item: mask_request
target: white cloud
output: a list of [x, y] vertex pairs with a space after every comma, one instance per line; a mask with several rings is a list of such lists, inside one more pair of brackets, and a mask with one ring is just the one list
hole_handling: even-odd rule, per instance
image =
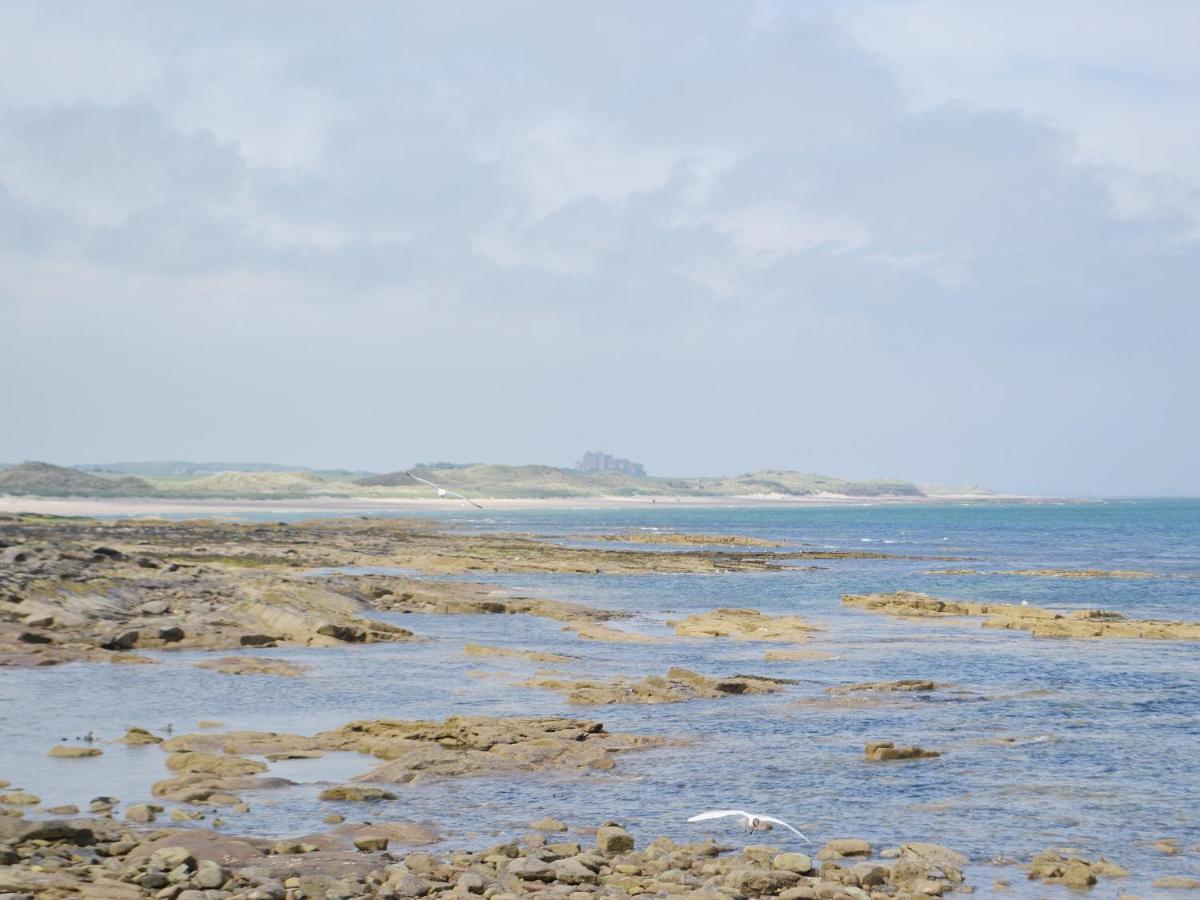
[[[213, 430], [171, 406], [167, 386], [216, 392], [226, 405], [221, 433], [233, 443], [256, 431], [261, 404], [238, 399], [258, 355], [264, 383], [304, 385], [278, 395], [283, 424], [245, 449], [290, 460], [307, 441], [330, 462], [384, 466], [360, 440], [308, 428], [310, 402], [365, 420], [388, 408], [387, 442], [421, 456], [552, 460], [598, 429], [686, 471], [738, 470], [766, 462], [866, 475], [881, 472], [1020, 488], [1050, 475], [1079, 490], [1124, 479], [1088, 452], [1111, 399], [1196, 383], [1197, 180], [1188, 156], [1197, 65], [1183, 49], [1197, 17], [1189, 9], [1158, 5], [1145, 23], [1111, 5], [1070, 31], [1077, 4], [995, 9], [916, 0], [902, 4], [570, 6], [464, 4], [447, 10], [215, 4], [183, 9], [115, 4], [73, 15], [10, 3], [0, 16], [0, 161], [0, 378], [10, 380], [52, 350], [121, 390], [163, 367], [158, 426], [184, 457]], [[45, 410], [73, 401], [69, 382], [58, 378], [12, 409], [0, 459], [39, 455], [20, 443], [48, 430]], [[147, 456], [136, 440], [162, 441], [120, 410], [87, 431], [94, 448], [69, 457]], [[1149, 402], [1129, 413], [1146, 443], [1194, 444], [1197, 425]], [[1044, 460], [1006, 453], [996, 439], [995, 417], [1042, 429], [1064, 422]], [[490, 418], [489, 445], [458, 419], [402, 435], [410, 415], [431, 416], [428, 390]], [[961, 435], [936, 415], [953, 406]], [[805, 427], [805, 411], [819, 412], [822, 428]], [[913, 440], [923, 426], [942, 441]]]

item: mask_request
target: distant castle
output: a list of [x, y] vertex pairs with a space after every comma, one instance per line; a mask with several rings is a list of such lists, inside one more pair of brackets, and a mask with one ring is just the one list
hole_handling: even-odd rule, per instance
[[606, 471], [616, 471], [626, 475], [637, 477], [644, 477], [646, 473], [643, 465], [627, 459], [617, 458], [602, 451], [589, 451], [584, 454], [582, 459], [575, 464], [575, 469], [582, 472], [592, 473]]

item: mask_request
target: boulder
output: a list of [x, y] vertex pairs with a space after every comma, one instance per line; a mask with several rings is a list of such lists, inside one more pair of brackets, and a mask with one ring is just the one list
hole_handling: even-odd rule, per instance
[[794, 852], [777, 853], [770, 862], [773, 868], [804, 875], [812, 871], [813, 861], [808, 855]]
[[525, 881], [532, 881], [553, 882], [557, 876], [554, 867], [533, 857], [519, 857], [508, 864], [504, 869], [509, 873]]
[[475, 872], [469, 871], [460, 875], [456, 883], [456, 889], [459, 894], [483, 894], [487, 887], [488, 882], [479, 874]]
[[100, 644], [101, 648], [112, 651], [127, 651], [133, 649], [138, 642], [140, 635], [139, 630], [131, 629], [117, 634]]
[[388, 837], [384, 835], [364, 835], [354, 839], [353, 843], [357, 850], [365, 852], [373, 852], [386, 850], [389, 843]]
[[607, 854], [617, 854], [632, 851], [634, 847], [634, 840], [630, 833], [618, 825], [607, 825], [600, 828], [597, 833], [597, 846], [600, 852]]
[[127, 745], [132, 746], [159, 744], [163, 743], [163, 738], [153, 734], [147, 729], [136, 726], [128, 727], [126, 734], [121, 738], [121, 742]]
[[93, 828], [74, 822], [56, 819], [28, 820], [22, 818], [0, 817], [0, 841], [14, 845], [38, 841], [69, 843], [81, 846], [88, 846], [96, 843], [96, 836]]
[[552, 865], [556, 881], [563, 884], [579, 885], [584, 884], [596, 884], [598, 880], [596, 873], [578, 859], [572, 857], [555, 861]]
[[833, 860], [846, 857], [869, 856], [871, 852], [871, 845], [863, 839], [843, 838], [845, 839], [835, 839], [827, 842], [818, 853], [818, 859], [825, 860]]
[[230, 870], [212, 860], [206, 859], [200, 861], [196, 867], [196, 871], [192, 879], [197, 887], [206, 890], [218, 890], [228, 881], [231, 876]]
[[169, 871], [178, 867], [183, 866], [189, 869], [196, 868], [196, 859], [186, 847], [173, 845], [157, 847], [151, 854], [148, 861], [149, 865], [164, 871]]
[[163, 812], [164, 807], [153, 804], [136, 804], [127, 808], [125, 814], [125, 818], [130, 821], [140, 823], [147, 823], [155, 821], [157, 814]]
[[729, 875], [727, 881], [728, 886], [739, 893], [754, 897], [767, 896], [777, 896], [780, 892], [796, 885], [802, 877], [794, 872], [757, 867], [735, 868]]
[[964, 878], [963, 872], [968, 862], [967, 856], [942, 846], [924, 842], [910, 842], [900, 846], [899, 860], [918, 867], [925, 875], [939, 875], [957, 884], [962, 882]]

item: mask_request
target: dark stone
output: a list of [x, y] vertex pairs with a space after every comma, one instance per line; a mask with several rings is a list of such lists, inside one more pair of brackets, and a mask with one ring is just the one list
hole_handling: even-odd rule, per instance
[[19, 633], [18, 640], [24, 643], [33, 644], [48, 644], [53, 643], [52, 639], [48, 636], [32, 632], [26, 631]]
[[331, 624], [324, 624], [316, 629], [317, 634], [332, 637], [343, 642], [362, 642], [366, 640], [366, 631], [359, 626]]
[[101, 546], [92, 549], [93, 554], [115, 560], [122, 560], [126, 558], [122, 552], [113, 548]]
[[0, 817], [0, 839], [11, 844], [21, 844], [36, 840], [44, 840], [54, 842], [67, 842], [82, 846], [94, 844], [96, 839], [91, 828], [77, 826], [65, 820], [30, 820], [11, 817]]
[[138, 630], [129, 630], [118, 635], [106, 642], [100, 645], [102, 649], [117, 651], [124, 651], [132, 649], [137, 643], [140, 636]]
[[240, 644], [243, 646], [275, 646], [278, 638], [272, 636], [261, 634], [247, 634], [240, 637]]
[[169, 626], [158, 629], [158, 638], [163, 641], [168, 643], [182, 640], [184, 636], [184, 630], [178, 626]]

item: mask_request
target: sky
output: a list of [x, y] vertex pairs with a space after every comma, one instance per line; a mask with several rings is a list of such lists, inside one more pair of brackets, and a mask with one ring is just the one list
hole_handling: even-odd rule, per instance
[[652, 474], [735, 474], [763, 467], [1079, 495], [1200, 495], [1200, 54], [1200, 6], [1192, 2], [873, 0], [771, 2], [142, 3], [0, 3], [0, 460], [72, 463], [167, 459], [260, 461], [384, 471], [428, 460], [570, 464], [589, 448], [641, 460]]

